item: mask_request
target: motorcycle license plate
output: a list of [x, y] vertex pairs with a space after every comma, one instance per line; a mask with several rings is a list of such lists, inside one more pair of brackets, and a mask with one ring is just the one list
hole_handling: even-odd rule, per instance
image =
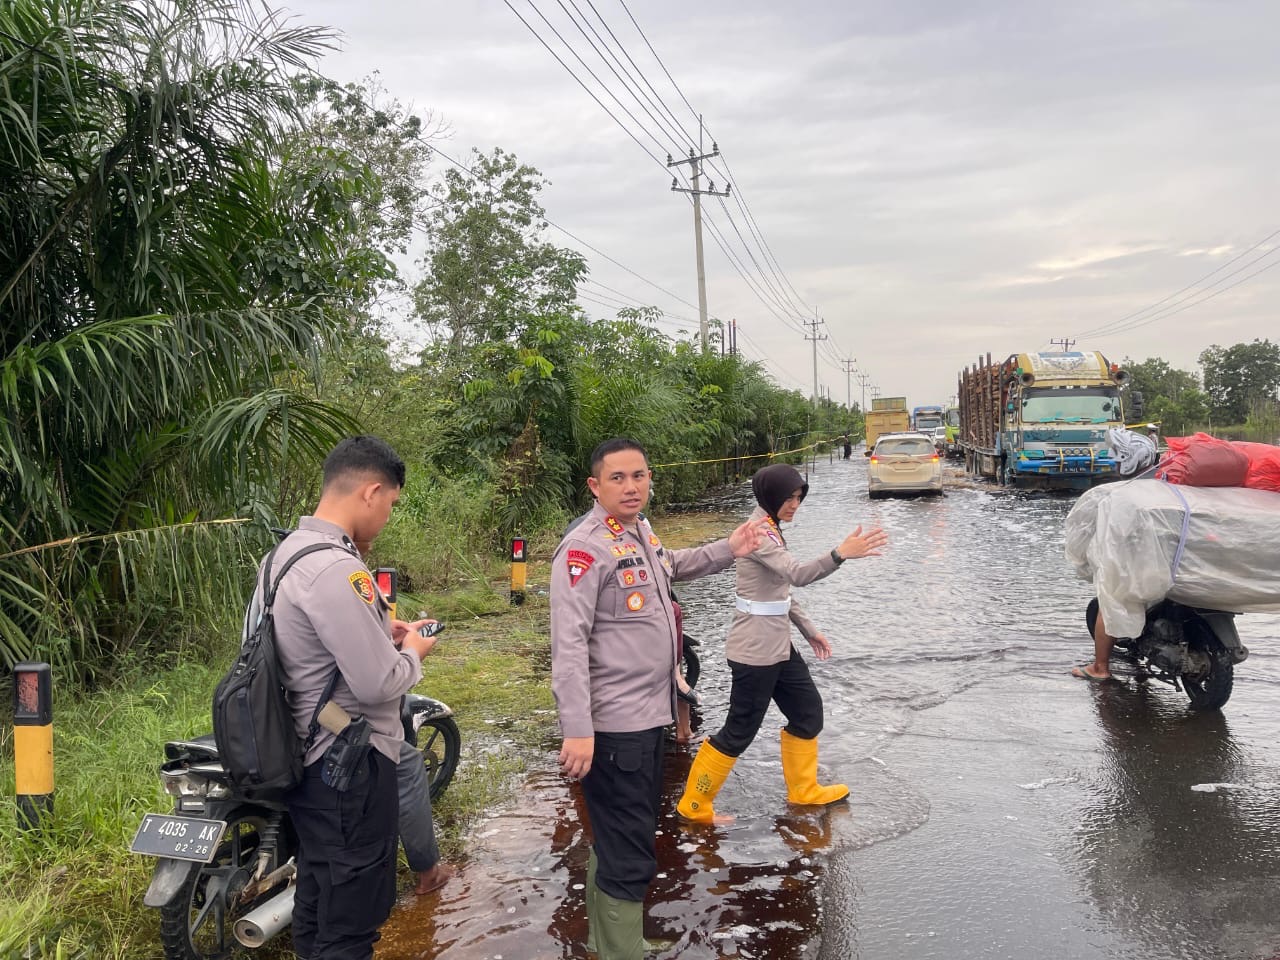
[[131, 845], [131, 852], [159, 857], [179, 859], [203, 863], [211, 862], [227, 825], [225, 821], [161, 814], [145, 814]]

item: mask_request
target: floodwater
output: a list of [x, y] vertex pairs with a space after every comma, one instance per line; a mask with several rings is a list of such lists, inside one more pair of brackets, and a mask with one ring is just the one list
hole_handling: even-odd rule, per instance
[[[809, 496], [786, 535], [797, 556], [817, 556], [857, 523], [880, 523], [892, 536], [885, 556], [848, 562], [832, 576], [795, 594], [834, 645], [830, 662], [809, 661], [826, 704], [827, 725], [820, 742], [824, 779], [849, 783], [851, 800], [826, 810], [787, 807], [778, 754], [779, 715], [774, 710], [717, 799], [717, 810], [738, 817], [729, 827], [688, 829], [673, 814], [692, 753], [672, 744], [658, 845], [660, 870], [647, 902], [646, 933], [665, 958], [1059, 958], [1280, 958], [1280, 616], [1248, 615], [1237, 622], [1251, 657], [1236, 668], [1236, 691], [1222, 712], [1194, 714], [1181, 693], [1115, 663], [1119, 684], [1092, 684], [1067, 672], [1092, 652], [1083, 623], [1089, 592], [1063, 558], [1063, 522], [1073, 499], [1002, 491], [953, 479], [942, 499], [868, 501], [863, 459], [816, 463]], [[513, 804], [480, 827], [458, 878], [437, 895], [403, 901], [384, 930], [378, 960], [586, 958], [583, 885], [587, 853], [579, 795], [553, 768], [557, 742], [549, 730], [545, 770], [527, 780]], [[732, 572], [682, 586], [687, 630], [702, 641], [702, 734], [714, 732], [727, 704], [728, 678], [722, 655]]]

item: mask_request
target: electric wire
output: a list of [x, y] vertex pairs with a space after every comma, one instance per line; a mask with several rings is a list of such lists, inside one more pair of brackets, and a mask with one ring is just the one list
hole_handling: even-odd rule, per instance
[[[1167, 318], [1209, 301], [1259, 275], [1280, 265], [1280, 259], [1274, 259], [1267, 265], [1247, 275], [1234, 283], [1213, 292], [1208, 287], [1204, 292], [1209, 294], [1201, 298], [1181, 302], [1181, 305], [1171, 304], [1173, 308], [1154, 316], [1133, 323], [1121, 329], [1112, 331], [1102, 336], [1107, 336], [1130, 331]], [[1224, 280], [1262, 261], [1266, 257], [1260, 257], [1223, 278]]]
[[[1117, 328], [1129, 321], [1158, 308], [1184, 293], [1197, 287], [1206, 280], [1235, 263], [1280, 234], [1279, 228], [1260, 240], [1244, 251], [1193, 282], [1146, 307], [1078, 334], [1077, 337], [1087, 337], [1123, 331], [1109, 329], [1113, 327]], [[1280, 247], [1276, 247], [1240, 269], [1245, 269], [1277, 251]], [[1209, 286], [1211, 287], [1241, 271], [1237, 270]], [[1190, 299], [1199, 295], [1198, 292], [1182, 300]], [[1168, 305], [1175, 306], [1176, 302]]]

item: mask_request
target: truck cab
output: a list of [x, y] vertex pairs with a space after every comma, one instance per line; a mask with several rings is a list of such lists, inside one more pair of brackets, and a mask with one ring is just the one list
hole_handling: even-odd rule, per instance
[[1100, 353], [1068, 353], [1021, 353], [1009, 373], [1001, 420], [1000, 442], [1005, 482], [1044, 480], [1051, 486], [1082, 487], [1117, 474], [1116, 462], [1106, 443], [1107, 429], [1124, 424], [1120, 394], [1121, 372], [1110, 367]]

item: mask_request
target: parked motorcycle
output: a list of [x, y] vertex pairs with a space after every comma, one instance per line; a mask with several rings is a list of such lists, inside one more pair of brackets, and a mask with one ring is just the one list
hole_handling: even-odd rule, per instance
[[[284, 804], [249, 800], [236, 793], [219, 758], [212, 733], [192, 739], [167, 742], [160, 774], [166, 792], [175, 797], [172, 814], [145, 814], [130, 850], [159, 858], [143, 904], [160, 910], [162, 941], [166, 960], [221, 960], [238, 953], [240, 946], [258, 948], [289, 926], [292, 917], [297, 837]], [[456, 772], [462, 741], [450, 707], [434, 698], [409, 693], [403, 699], [400, 713], [406, 739], [421, 748], [432, 800], [441, 795]]]
[[[1147, 611], [1145, 624], [1141, 635], [1135, 638], [1116, 638], [1114, 650], [1143, 666], [1150, 677], [1184, 691], [1194, 710], [1212, 710], [1221, 708], [1229, 699], [1233, 689], [1234, 665], [1248, 658], [1248, 650], [1241, 641], [1234, 622], [1235, 613], [1187, 606], [1172, 600], [1163, 600]], [[1087, 606], [1086, 621], [1091, 637], [1098, 615], [1099, 603], [1094, 597]]]

